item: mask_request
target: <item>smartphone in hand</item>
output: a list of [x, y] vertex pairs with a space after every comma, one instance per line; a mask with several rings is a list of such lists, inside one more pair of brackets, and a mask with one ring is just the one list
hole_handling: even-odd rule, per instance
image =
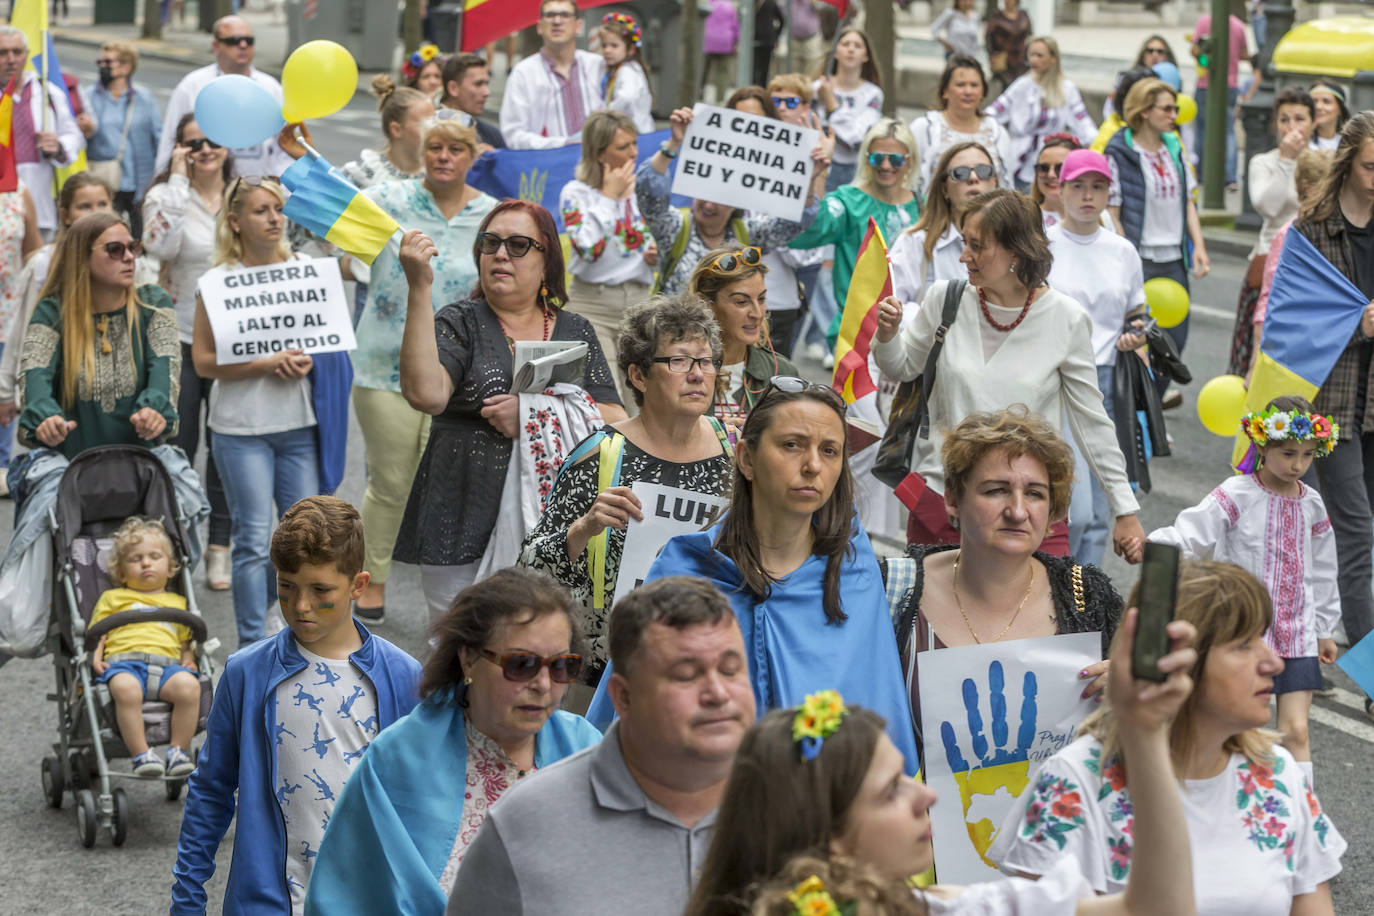
[[1171, 545], [1147, 542], [1144, 549], [1144, 556], [1137, 594], [1138, 615], [1132, 655], [1132, 673], [1135, 678], [1163, 683], [1167, 676], [1158, 669], [1158, 661], [1169, 651], [1169, 640], [1165, 626], [1174, 619], [1180, 554], [1179, 549]]

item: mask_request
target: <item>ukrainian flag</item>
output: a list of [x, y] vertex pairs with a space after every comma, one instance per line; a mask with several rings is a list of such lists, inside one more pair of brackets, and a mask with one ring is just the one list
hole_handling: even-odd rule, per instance
[[840, 321], [833, 380], [833, 388], [842, 395], [846, 403], [852, 403], [877, 389], [869, 371], [869, 356], [872, 339], [877, 328], [878, 302], [893, 294], [884, 238], [876, 222], [871, 216], [865, 237], [857, 256]]
[[283, 209], [283, 215], [370, 265], [400, 227], [396, 220], [365, 196], [327, 160], [315, 154], [307, 154], [291, 165], [281, 176], [281, 183], [292, 193]]
[[[1245, 413], [1262, 410], [1273, 398], [1294, 395], [1312, 400], [1351, 340], [1369, 300], [1300, 233], [1289, 228], [1271, 286], [1258, 356], [1246, 396]], [[1238, 431], [1232, 464], [1239, 467], [1249, 449], [1249, 439]]]

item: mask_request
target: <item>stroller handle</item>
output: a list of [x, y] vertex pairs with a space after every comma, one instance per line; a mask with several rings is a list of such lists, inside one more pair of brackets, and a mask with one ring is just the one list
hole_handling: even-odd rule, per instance
[[102, 637], [115, 628], [128, 624], [143, 622], [169, 622], [185, 625], [190, 629], [195, 642], [202, 643], [208, 638], [208, 628], [203, 618], [186, 610], [171, 608], [159, 608], [150, 610], [128, 610], [109, 615], [87, 629], [84, 638], [84, 646], [86, 650], [92, 650]]

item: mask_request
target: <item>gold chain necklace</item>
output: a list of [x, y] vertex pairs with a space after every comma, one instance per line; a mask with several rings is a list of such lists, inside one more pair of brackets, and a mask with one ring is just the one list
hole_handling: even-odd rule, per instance
[[[973, 627], [970, 620], [963, 607], [961, 602], [957, 585], [960, 557], [956, 556], [954, 561], [953, 578], [953, 591], [957, 607], [968, 629], [976, 644], [982, 644], [983, 642]], [[1032, 592], [1034, 576], [1034, 567], [1032, 566], [1029, 571], [1027, 589], [1009, 622], [991, 641], [995, 642], [999, 640], [1011, 629], [1029, 598]]]

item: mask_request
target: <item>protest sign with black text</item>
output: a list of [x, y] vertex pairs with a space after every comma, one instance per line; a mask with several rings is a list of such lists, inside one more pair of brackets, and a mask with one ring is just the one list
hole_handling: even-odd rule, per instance
[[243, 363], [295, 348], [310, 353], [353, 350], [356, 342], [337, 261], [331, 258], [300, 259], [283, 263], [235, 269], [203, 276], [198, 288], [215, 337], [217, 364], [224, 365]]

